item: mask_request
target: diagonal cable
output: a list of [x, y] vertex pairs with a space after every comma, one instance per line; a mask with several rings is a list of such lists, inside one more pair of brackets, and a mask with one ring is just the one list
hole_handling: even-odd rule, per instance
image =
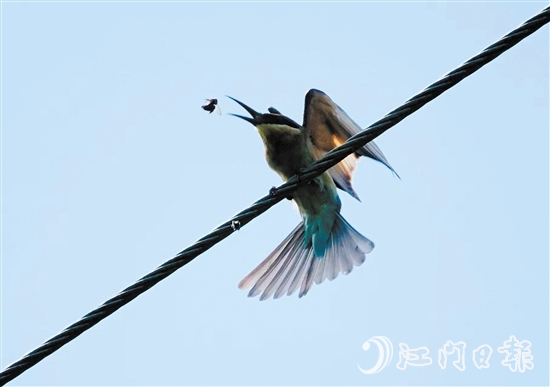
[[295, 176], [249, 207], [236, 215], [156, 269], [122, 291], [65, 329], [19, 360], [13, 363], [0, 373], [0, 386], [7, 383], [117, 310], [216, 244], [289, 195], [300, 185], [310, 181], [396, 124], [435, 98], [539, 29], [550, 21], [550, 5], [514, 30], [425, 89], [385, 116], [326, 155], [303, 171], [299, 176]]

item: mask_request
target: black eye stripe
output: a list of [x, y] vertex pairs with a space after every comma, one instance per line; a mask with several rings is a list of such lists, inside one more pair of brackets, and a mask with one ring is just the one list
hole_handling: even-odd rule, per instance
[[285, 116], [277, 114], [262, 114], [253, 119], [259, 124], [275, 124], [286, 125], [295, 128], [300, 129], [301, 127], [300, 125], [291, 119]]

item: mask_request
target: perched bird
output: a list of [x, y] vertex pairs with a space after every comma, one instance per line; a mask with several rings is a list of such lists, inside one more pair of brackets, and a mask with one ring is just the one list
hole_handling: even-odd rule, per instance
[[[291, 295], [300, 287], [299, 298], [307, 294], [314, 282], [319, 284], [326, 279], [333, 280], [341, 273], [346, 275], [365, 261], [365, 254], [372, 252], [374, 243], [356, 231], [340, 214], [341, 202], [337, 192], [338, 187], [359, 200], [358, 196], [352, 187], [351, 180], [359, 157], [364, 156], [377, 160], [395, 172], [375, 143], [371, 141], [354, 154], [349, 156], [311, 182], [298, 188], [292, 195], [302, 217], [302, 221], [280, 245], [257, 267], [238, 284], [240, 289], [252, 288], [247, 296], [252, 297], [261, 294], [260, 299], [279, 298], [285, 294]], [[285, 181], [361, 130], [359, 126], [336, 104], [322, 91], [312, 89], [306, 94], [304, 116], [302, 126], [270, 106], [266, 114], [259, 113], [234, 98], [229, 97], [247, 110], [251, 117], [232, 114], [253, 124], [257, 129], [265, 145], [265, 154], [268, 164]]]
[[216, 99], [207, 99], [204, 101], [206, 101], [205, 105], [201, 106], [202, 109], [209, 112], [211, 114], [214, 110], [219, 115], [221, 115], [221, 110], [217, 104], [218, 104], [218, 100]]

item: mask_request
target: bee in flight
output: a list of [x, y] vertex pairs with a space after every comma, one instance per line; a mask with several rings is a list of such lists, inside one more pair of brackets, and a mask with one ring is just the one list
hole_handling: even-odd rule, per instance
[[216, 104], [218, 104], [218, 100], [216, 99], [205, 99], [206, 103], [202, 106], [202, 109], [211, 113], [215, 110], [218, 115], [221, 115], [221, 110], [219, 106]]

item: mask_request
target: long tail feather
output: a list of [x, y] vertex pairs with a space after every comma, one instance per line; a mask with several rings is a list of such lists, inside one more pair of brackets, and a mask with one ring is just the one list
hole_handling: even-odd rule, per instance
[[243, 290], [252, 287], [265, 272], [285, 248], [294, 235], [296, 233], [303, 229], [303, 223], [300, 223], [281, 243], [272, 253], [239, 283], [238, 287]]
[[278, 287], [274, 295], [274, 298], [277, 299], [283, 296], [286, 292], [290, 292], [288, 294], [292, 294], [290, 291], [290, 287], [292, 283], [292, 280], [296, 277], [298, 272], [301, 264], [303, 266], [305, 261], [305, 257], [308, 253], [307, 249], [302, 249], [302, 250], [297, 258], [291, 260], [292, 262], [291, 266]]
[[239, 288], [243, 289], [252, 288], [247, 296], [252, 297], [259, 295], [261, 301], [272, 297], [276, 299], [281, 297], [285, 294], [290, 295], [300, 288], [299, 297], [306, 295], [314, 284], [319, 284], [326, 280], [332, 281], [341, 273], [345, 275], [349, 274], [355, 266], [360, 266], [365, 260], [365, 255], [372, 251], [374, 244], [351, 226], [338, 212], [329, 236], [324, 253], [320, 258], [315, 254], [312, 242], [304, 244], [304, 222], [300, 223], [282, 243], [256, 268], [239, 283]]
[[299, 232], [297, 232], [292, 234], [291, 238], [284, 248], [275, 259], [249, 292], [249, 296], [253, 297], [263, 292], [272, 282], [277, 282], [279, 269], [284, 263], [292, 258], [301, 248], [300, 244], [303, 239], [303, 235]]

